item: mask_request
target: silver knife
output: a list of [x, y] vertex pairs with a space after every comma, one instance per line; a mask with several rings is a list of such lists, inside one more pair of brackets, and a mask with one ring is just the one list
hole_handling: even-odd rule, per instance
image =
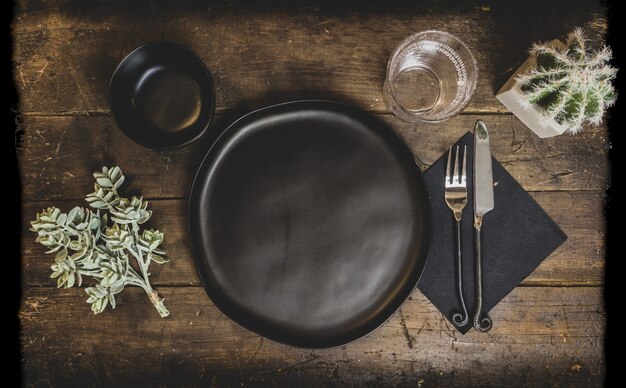
[[481, 229], [484, 215], [494, 208], [493, 178], [492, 171], [492, 160], [490, 146], [489, 134], [486, 125], [482, 120], [478, 120], [475, 125], [474, 134], [474, 169], [473, 173], [474, 183], [474, 224], [476, 240], [475, 270], [476, 304], [474, 314], [473, 325], [475, 329], [481, 332], [486, 332], [490, 330], [492, 326], [492, 321], [486, 314], [481, 316], [483, 303], [482, 276], [481, 239]]

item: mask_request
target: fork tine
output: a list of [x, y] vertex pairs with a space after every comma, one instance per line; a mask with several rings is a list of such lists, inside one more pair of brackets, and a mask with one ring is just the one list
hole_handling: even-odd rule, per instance
[[456, 147], [456, 152], [455, 159], [453, 175], [452, 179], [452, 183], [454, 184], [458, 184], [459, 182], [459, 146]]
[[445, 176], [445, 183], [447, 187], [450, 183], [450, 162], [452, 155], [452, 146], [450, 146], [449, 152], [448, 154], [446, 171]]
[[467, 150], [467, 146], [464, 146], [463, 164], [462, 168], [461, 183], [464, 187], [466, 184], [466, 162]]

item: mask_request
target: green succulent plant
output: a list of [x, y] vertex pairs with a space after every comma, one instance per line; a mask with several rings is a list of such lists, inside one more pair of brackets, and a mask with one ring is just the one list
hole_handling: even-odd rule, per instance
[[542, 44], [535, 44], [529, 51], [537, 57], [537, 66], [532, 71], [522, 75], [518, 79], [528, 104], [543, 108], [547, 120], [553, 120], [562, 125], [567, 125], [569, 133], [575, 133], [581, 130], [586, 122], [596, 127], [602, 120], [604, 113], [616, 101], [616, 92], [612, 83], [618, 70], [609, 64], [612, 58], [612, 51], [604, 45], [600, 50], [592, 52], [587, 45], [587, 40], [582, 29], [578, 28], [569, 34], [564, 49]]
[[[95, 278], [99, 283], [85, 289], [94, 314], [100, 313], [110, 304], [112, 308], [116, 307], [115, 295], [121, 292], [127, 284], [143, 288], [161, 317], [166, 317], [170, 314], [158, 294], [150, 285], [148, 268], [151, 262], [162, 264], [168, 261], [163, 250], [159, 248], [163, 240], [163, 233], [153, 229], [140, 230], [142, 225], [153, 215], [151, 211], [147, 210], [148, 202], [136, 197], [129, 199], [121, 197], [117, 191], [124, 181], [124, 175], [118, 166], [110, 168], [104, 167], [101, 172], [94, 173], [95, 183], [94, 192], [87, 195], [86, 200], [95, 212], [88, 208], [76, 207], [65, 213], [55, 207], [50, 207], [37, 214], [35, 220], [31, 222], [31, 231], [38, 233], [36, 240], [49, 250], [45, 253], [55, 253], [55, 257], [51, 277], [57, 279], [57, 287], [69, 288], [82, 285], [83, 276]], [[108, 223], [109, 216], [100, 210], [110, 212], [112, 224]], [[130, 264], [134, 257], [136, 266]]]

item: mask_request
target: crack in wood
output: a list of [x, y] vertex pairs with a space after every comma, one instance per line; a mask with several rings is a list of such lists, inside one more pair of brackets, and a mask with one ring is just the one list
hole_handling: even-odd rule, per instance
[[407, 345], [409, 348], [413, 348], [413, 338], [410, 334], [408, 329], [402, 309], [399, 309], [399, 313], [400, 323], [404, 337], [405, 337]]
[[260, 336], [260, 341], [258, 346], [251, 356], [246, 360], [242, 366], [243, 367], [247, 366], [253, 358], [257, 355], [260, 350], [262, 346], [264, 341], [264, 337]]

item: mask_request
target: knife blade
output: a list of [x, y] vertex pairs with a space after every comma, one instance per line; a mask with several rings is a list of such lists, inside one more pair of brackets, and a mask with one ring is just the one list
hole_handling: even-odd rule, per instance
[[478, 120], [475, 125], [474, 136], [474, 169], [473, 173], [474, 183], [474, 223], [476, 242], [475, 269], [475, 292], [476, 300], [473, 323], [474, 328], [481, 332], [486, 332], [490, 330], [492, 326], [492, 320], [488, 315], [482, 314], [483, 298], [483, 292], [481, 234], [482, 223], [484, 215], [494, 208], [494, 195], [493, 186], [492, 163], [489, 134], [486, 125], [482, 120]]
[[492, 159], [491, 155], [489, 134], [486, 125], [482, 120], [478, 120], [475, 125], [474, 138], [474, 169], [473, 173], [474, 183], [474, 201], [475, 217], [481, 217], [494, 208], [493, 178], [492, 173]]

